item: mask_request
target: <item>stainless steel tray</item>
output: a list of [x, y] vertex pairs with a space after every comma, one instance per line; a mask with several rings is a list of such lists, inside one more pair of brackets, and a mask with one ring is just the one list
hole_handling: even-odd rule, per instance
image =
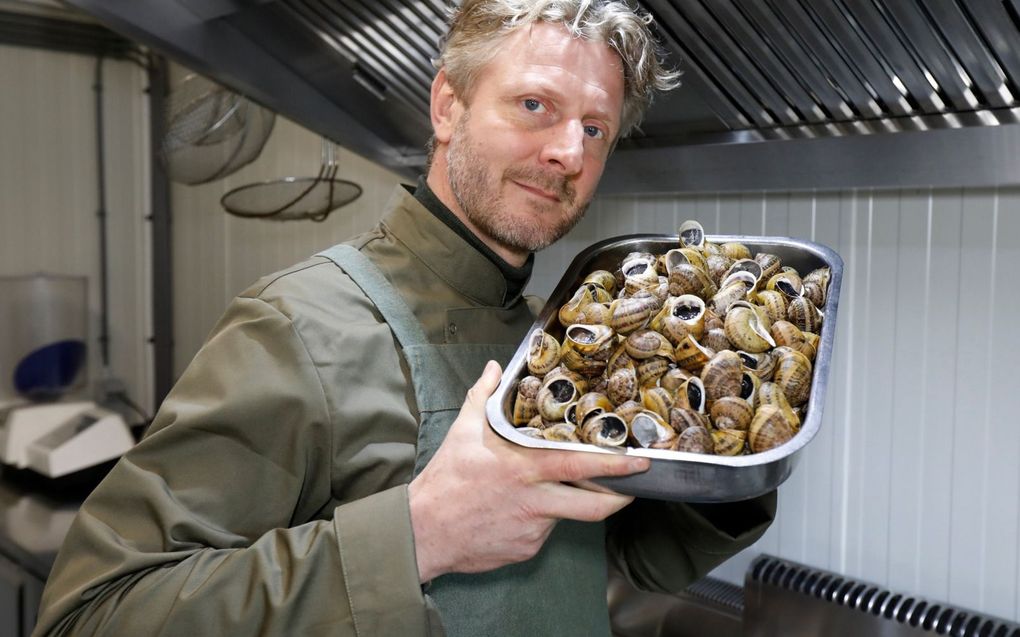
[[[733, 457], [716, 456], [652, 449], [608, 449], [586, 444], [549, 441], [528, 436], [517, 431], [510, 418], [518, 381], [527, 374], [527, 338], [522, 342], [505, 370], [500, 384], [487, 403], [487, 416], [491, 427], [507, 440], [526, 447], [571, 450], [647, 457], [652, 460], [648, 472], [620, 478], [600, 478], [595, 481], [619, 493], [655, 499], [694, 502], [722, 502], [748, 499], [775, 489], [791, 474], [801, 452], [820, 427], [830, 365], [843, 267], [842, 259], [832, 250], [822, 245], [794, 238], [716, 235], [705, 238], [715, 243], [738, 241], [748, 246], [752, 253], [766, 251], [779, 255], [784, 265], [794, 266], [801, 274], [826, 265], [831, 270], [819, 347], [813, 369], [812, 387], [805, 419], [799, 432], [787, 443], [762, 453]], [[644, 234], [611, 238], [590, 246], [574, 259], [530, 330], [542, 328], [559, 337], [563, 334], [557, 319], [558, 308], [567, 301], [586, 275], [596, 269], [616, 270], [624, 256], [634, 250], [661, 254], [679, 245], [677, 236]]]

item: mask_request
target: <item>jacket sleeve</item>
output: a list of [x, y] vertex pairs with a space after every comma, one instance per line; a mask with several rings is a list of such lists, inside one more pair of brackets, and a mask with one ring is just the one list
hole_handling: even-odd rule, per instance
[[271, 305], [257, 298], [238, 298], [164, 403], [146, 438], [122, 459], [83, 505], [58, 556], [45, 590], [36, 635], [426, 635], [429, 619], [418, 580], [405, 484], [337, 504], [331, 477], [336, 442], [318, 367], [289, 319]]
[[777, 505], [776, 490], [756, 498], [740, 502], [713, 504], [677, 503], [638, 499], [607, 521], [607, 544], [610, 560], [631, 584], [640, 589], [653, 592], [677, 593], [727, 559], [757, 541], [774, 519]]

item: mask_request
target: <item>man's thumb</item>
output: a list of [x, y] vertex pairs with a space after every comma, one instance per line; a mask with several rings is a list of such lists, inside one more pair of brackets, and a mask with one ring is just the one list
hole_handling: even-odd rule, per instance
[[482, 374], [468, 393], [468, 401], [476, 404], [480, 407], [484, 409], [484, 403], [498, 387], [502, 373], [500, 366], [497, 362], [490, 360], [486, 365]]

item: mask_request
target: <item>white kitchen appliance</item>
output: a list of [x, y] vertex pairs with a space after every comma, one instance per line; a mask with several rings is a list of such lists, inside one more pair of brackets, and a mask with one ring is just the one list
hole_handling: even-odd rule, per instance
[[85, 277], [36, 274], [27, 276], [0, 277], [0, 463], [19, 469], [31, 469], [43, 475], [55, 478], [97, 465], [122, 455], [134, 442], [130, 429], [121, 415], [79, 397], [86, 386], [87, 298]]

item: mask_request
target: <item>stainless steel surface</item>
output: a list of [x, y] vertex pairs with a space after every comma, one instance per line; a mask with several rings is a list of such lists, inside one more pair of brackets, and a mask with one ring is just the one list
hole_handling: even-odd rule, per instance
[[[486, 411], [491, 427], [506, 439], [527, 447], [570, 450], [649, 457], [652, 466], [646, 473], [620, 478], [601, 478], [598, 482], [619, 492], [642, 497], [689, 502], [715, 502], [747, 499], [774, 489], [790, 475], [801, 452], [820, 427], [834, 337], [843, 266], [841, 258], [826, 246], [792, 238], [719, 235], [707, 238], [713, 242], [742, 241], [754, 252], [766, 250], [779, 255], [784, 264], [793, 266], [804, 274], [818, 267], [829, 266], [831, 276], [820, 343], [815, 362], [807, 416], [799, 433], [786, 444], [762, 453], [735, 457], [712, 456], [653, 449], [607, 449], [587, 444], [546, 441], [519, 433], [509, 420], [518, 380], [526, 374], [527, 338], [519, 347], [504, 371], [500, 385], [487, 402]], [[633, 251], [645, 251], [660, 254], [677, 245], [677, 235], [632, 235], [609, 239], [595, 244], [575, 257], [531, 329], [540, 327], [556, 335], [561, 333], [556, 313], [587, 274], [596, 269], [616, 270], [623, 255]]]
[[956, 637], [1020, 637], [1020, 624], [920, 598], [907, 593], [896, 593], [876, 585], [775, 557], [763, 554], [748, 569], [745, 580], [744, 633], [747, 637], [770, 637], [776, 635], [825, 635], [829, 637], [907, 637], [938, 634], [950, 634]]
[[[641, 131], [618, 146], [628, 161], [615, 161], [603, 193], [753, 190], [831, 187], [978, 186], [1020, 184], [1017, 156], [982, 155], [983, 135], [956, 135], [952, 144], [919, 143], [907, 133], [914, 130], [1015, 128], [1020, 88], [1020, 34], [1017, 3], [988, 0], [836, 0], [821, 2], [798, 0], [643, 0], [640, 4], [654, 15], [671, 60], [684, 72], [682, 88], [655, 101]], [[442, 0], [225, 0], [143, 0], [113, 3], [96, 0], [69, 0], [117, 29], [409, 178], [422, 170], [430, 127], [427, 105], [438, 39], [444, 30], [445, 4]], [[882, 171], [831, 170], [825, 162], [801, 161], [802, 140], [855, 138], [861, 135], [878, 137], [850, 152], [857, 162], [882, 157]], [[676, 172], [643, 170], [649, 164], [704, 166], [704, 176], [676, 179]], [[747, 146], [767, 140], [784, 140], [777, 152], [743, 152]], [[900, 145], [909, 151], [884, 158], [884, 147]], [[964, 168], [958, 173], [938, 168], [953, 164]], [[1003, 136], [1017, 138], [1017, 130], [1002, 131]], [[970, 149], [963, 161], [957, 155], [960, 148]], [[726, 179], [710, 179], [716, 172], [726, 172]]]

